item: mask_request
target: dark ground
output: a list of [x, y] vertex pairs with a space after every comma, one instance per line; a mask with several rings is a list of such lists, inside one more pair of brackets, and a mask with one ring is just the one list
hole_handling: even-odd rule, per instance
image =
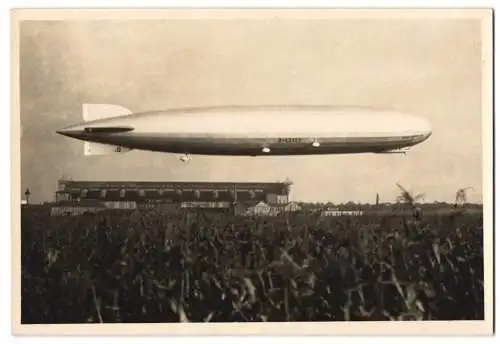
[[484, 319], [482, 214], [478, 212], [430, 214], [426, 211], [422, 220], [392, 215], [370, 215], [358, 217], [320, 218], [314, 215], [260, 218], [252, 219], [219, 214], [197, 213], [168, 215], [159, 213], [86, 215], [73, 218], [51, 218], [43, 212], [23, 211], [22, 220], [22, 323], [147, 322], [166, 322], [301, 321], [426, 320], [463, 320]]

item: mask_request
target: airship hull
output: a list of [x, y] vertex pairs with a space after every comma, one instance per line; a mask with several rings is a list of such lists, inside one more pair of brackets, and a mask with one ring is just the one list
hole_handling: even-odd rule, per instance
[[61, 130], [59, 133], [82, 140], [131, 149], [186, 154], [248, 156], [382, 153], [413, 146], [427, 139], [431, 132], [428, 122], [417, 117], [393, 111], [355, 108], [311, 107], [232, 107], [185, 109], [142, 113], [104, 118], [90, 121]]
[[[110, 144], [135, 149], [161, 152], [197, 154], [202, 155], [245, 155], [249, 156], [270, 155], [299, 155], [332, 154], [378, 153], [412, 146], [420, 139], [416, 136], [394, 137], [381, 137], [376, 139], [369, 137], [343, 138], [320, 137], [276, 138], [271, 139], [266, 137], [258, 138], [244, 138], [246, 139], [216, 137], [212, 138], [205, 138], [189, 137], [177, 138], [170, 136], [161, 137], [141, 136], [135, 136], [109, 137], [105, 139], [95, 139], [95, 142]], [[313, 146], [314, 142], [321, 143], [318, 147]], [[267, 153], [264, 148], [270, 149]]]

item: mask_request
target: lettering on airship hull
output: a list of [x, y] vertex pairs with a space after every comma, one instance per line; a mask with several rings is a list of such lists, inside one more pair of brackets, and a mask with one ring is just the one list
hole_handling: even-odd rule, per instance
[[279, 143], [301, 143], [303, 141], [302, 138], [278, 138], [277, 141]]

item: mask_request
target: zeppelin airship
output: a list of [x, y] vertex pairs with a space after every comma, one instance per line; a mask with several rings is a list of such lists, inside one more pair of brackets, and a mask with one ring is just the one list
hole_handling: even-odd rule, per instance
[[133, 150], [142, 150], [180, 154], [182, 161], [188, 161], [192, 155], [255, 156], [350, 154], [371, 153], [379, 154], [406, 153], [410, 148], [428, 139], [432, 132], [430, 123], [425, 119], [409, 114], [393, 110], [356, 107], [310, 106], [231, 106], [187, 108], [134, 113], [119, 105], [103, 104], [82, 104], [83, 123], [57, 130], [59, 134], [84, 141], [84, 155], [102, 155], [123, 153]]

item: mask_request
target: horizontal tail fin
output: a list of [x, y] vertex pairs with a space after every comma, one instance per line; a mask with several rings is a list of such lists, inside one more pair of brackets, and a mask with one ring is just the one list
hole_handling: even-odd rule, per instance
[[82, 112], [83, 118], [85, 122], [91, 121], [108, 118], [129, 115], [133, 112], [123, 107], [118, 105], [106, 104], [82, 104]]
[[131, 151], [131, 149], [119, 146], [99, 143], [91, 142], [84, 142], [84, 156], [109, 155], [125, 153]]

